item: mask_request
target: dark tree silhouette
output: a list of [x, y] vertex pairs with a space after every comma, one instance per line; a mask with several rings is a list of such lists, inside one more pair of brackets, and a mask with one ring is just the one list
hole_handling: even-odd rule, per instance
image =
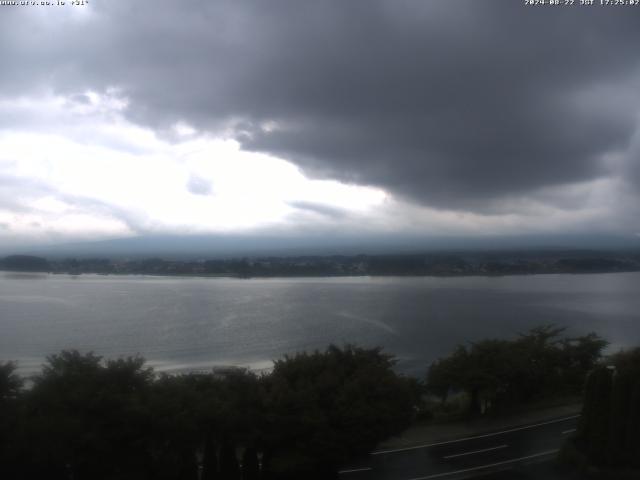
[[242, 480], [260, 480], [260, 475], [258, 457], [256, 448], [252, 447], [247, 447], [244, 451], [242, 459]]
[[575, 338], [561, 338], [564, 329], [548, 325], [535, 328], [513, 340], [488, 339], [473, 343], [469, 346], [458, 346], [451, 355], [432, 363], [427, 374], [427, 390], [445, 400], [451, 391], [465, 391], [469, 398], [469, 413], [476, 414], [524, 403], [545, 397], [564, 393], [579, 394], [589, 371], [594, 367], [607, 343], [594, 333]]
[[223, 480], [240, 480], [240, 470], [238, 461], [236, 455], [235, 445], [230, 440], [225, 440], [222, 444], [220, 452], [220, 478]]
[[332, 478], [340, 462], [353, 455], [368, 451], [380, 441], [408, 426], [413, 416], [414, 408], [418, 401], [410, 380], [397, 375], [392, 369], [394, 362], [392, 357], [381, 353], [380, 349], [363, 349], [351, 346], [340, 348], [331, 345], [325, 352], [301, 353], [276, 362], [272, 373], [267, 379], [267, 408], [271, 416], [267, 442], [271, 449], [269, 463], [271, 469], [276, 472], [304, 472], [305, 478]]
[[640, 385], [640, 347], [627, 352], [620, 352], [612, 358], [612, 365], [598, 367], [589, 374], [586, 386], [583, 410], [575, 441], [576, 446], [585, 454], [591, 464], [608, 467], [629, 467], [640, 468]]
[[[252, 479], [334, 479], [338, 465], [353, 455], [369, 451], [380, 441], [408, 426], [413, 418], [419, 395], [415, 381], [398, 375], [393, 371], [394, 359], [377, 349], [332, 346], [321, 352], [302, 353], [276, 361], [272, 372], [261, 377], [239, 370], [217, 374], [157, 375], [138, 357], [105, 360], [95, 354], [66, 351], [49, 357], [30, 389], [22, 389], [13, 364], [0, 364], [0, 434], [6, 440], [0, 450], [2, 479], [17, 480], [37, 478], [86, 480], [193, 480], [197, 478]], [[239, 468], [236, 451], [243, 451], [243, 470]], [[257, 448], [263, 455], [263, 469], [259, 473]], [[202, 460], [202, 472], [198, 471], [198, 457]]]
[[12, 362], [0, 363], [0, 478], [10, 478], [15, 475], [19, 471], [21, 462], [19, 444], [21, 443], [19, 439], [21, 424], [19, 399], [22, 392], [23, 381], [16, 373], [16, 364]]
[[16, 374], [17, 365], [13, 362], [6, 362], [4, 363], [0, 362], [0, 405], [5, 405], [11, 401], [14, 401], [20, 394], [23, 384], [22, 378]]
[[219, 479], [218, 470], [218, 459], [215, 442], [212, 433], [209, 433], [205, 439], [203, 454], [202, 473], [202, 480], [215, 480]]

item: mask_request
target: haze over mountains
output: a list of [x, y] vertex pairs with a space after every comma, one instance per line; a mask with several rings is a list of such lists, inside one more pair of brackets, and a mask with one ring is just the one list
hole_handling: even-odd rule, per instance
[[149, 257], [194, 259], [199, 258], [220, 258], [244, 256], [356, 255], [361, 254], [382, 255], [391, 254], [433, 253], [457, 251], [465, 252], [511, 250], [527, 251], [546, 250], [592, 250], [599, 251], [640, 249], [640, 239], [612, 235], [590, 236], [513, 236], [507, 237], [489, 236], [471, 239], [463, 237], [390, 235], [367, 236], [329, 235], [318, 237], [308, 236], [242, 235], [167, 235], [145, 236], [94, 241], [61, 243], [50, 245], [0, 246], [0, 255], [27, 254], [56, 258], [75, 257], [79, 258], [100, 257], [112, 258], [135, 257]]

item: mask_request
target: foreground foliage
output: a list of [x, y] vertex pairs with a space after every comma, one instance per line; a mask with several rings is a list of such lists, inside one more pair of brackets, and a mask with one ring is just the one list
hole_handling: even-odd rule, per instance
[[584, 453], [591, 464], [603, 467], [611, 466], [640, 468], [640, 347], [626, 352], [620, 352], [612, 358], [611, 365], [597, 367], [589, 376], [586, 387], [583, 412], [574, 443]]
[[30, 389], [22, 389], [22, 379], [15, 375], [15, 364], [0, 364], [0, 479], [155, 479], [194, 479], [310, 478], [331, 478], [336, 476], [337, 466], [351, 455], [366, 452], [382, 439], [405, 428], [411, 421], [417, 399], [415, 382], [393, 373], [393, 357], [382, 354], [380, 350], [333, 346], [322, 352], [300, 354], [277, 361], [272, 373], [259, 377], [247, 371], [235, 371], [224, 374], [157, 375], [138, 357], [105, 361], [97, 355], [68, 351], [50, 357]]
[[433, 363], [428, 370], [427, 385], [429, 392], [440, 397], [443, 403], [451, 392], [465, 392], [469, 398], [469, 413], [476, 414], [522, 404], [560, 394], [580, 394], [588, 373], [597, 363], [607, 342], [594, 333], [575, 338], [560, 337], [564, 330], [550, 325], [535, 328], [513, 340], [489, 339], [474, 343], [469, 346], [460, 346], [449, 356]]

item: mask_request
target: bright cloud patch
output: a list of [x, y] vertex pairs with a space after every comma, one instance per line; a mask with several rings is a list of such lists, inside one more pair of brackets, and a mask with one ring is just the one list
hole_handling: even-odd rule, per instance
[[48, 238], [111, 236], [165, 232], [180, 233], [226, 232], [288, 225], [303, 213], [307, 222], [325, 222], [327, 217], [299, 206], [316, 205], [320, 209], [344, 211], [346, 215], [366, 215], [386, 200], [386, 194], [378, 189], [348, 185], [333, 181], [309, 180], [291, 163], [266, 155], [241, 151], [237, 142], [200, 135], [185, 123], [176, 125], [177, 141], [163, 140], [152, 133], [125, 120], [119, 112], [126, 108], [126, 102], [110, 93], [103, 95], [90, 92], [68, 98], [47, 97], [0, 103], [0, 115], [14, 116], [14, 124], [0, 133], [0, 222], [3, 226], [0, 232], [4, 237], [37, 236]]
[[103, 93], [90, 91], [63, 97], [50, 94], [0, 101], [0, 152], [0, 239], [5, 245], [42, 242], [95, 239], [150, 234], [185, 234], [259, 232], [331, 232], [365, 234], [463, 235], [543, 233], [615, 230], [623, 219], [618, 212], [637, 213], [634, 193], [625, 187], [625, 181], [615, 177], [540, 189], [526, 197], [518, 196], [490, 203], [486, 213], [429, 207], [395, 197], [378, 188], [307, 178], [296, 165], [271, 155], [244, 151], [236, 140], [204, 134], [185, 122], [177, 122], [172, 129], [157, 134], [126, 119], [128, 100], [112, 88]]

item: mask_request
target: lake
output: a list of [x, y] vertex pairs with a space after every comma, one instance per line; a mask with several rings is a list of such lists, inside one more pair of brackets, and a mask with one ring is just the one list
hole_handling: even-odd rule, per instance
[[431, 277], [381, 277], [248, 279], [175, 277], [23, 274], [0, 272], [0, 360], [17, 360], [22, 374], [37, 371], [46, 356], [70, 347], [111, 357], [141, 354], [159, 371], [178, 371], [209, 368], [214, 365], [241, 365], [263, 370], [284, 354], [348, 343], [366, 346], [382, 346], [386, 352], [397, 355], [399, 371], [423, 376], [430, 361], [447, 354], [457, 344], [489, 337], [511, 337], [545, 322], [565, 326], [572, 335], [595, 331], [611, 342], [610, 350], [640, 344], [640, 273], [437, 278]]

